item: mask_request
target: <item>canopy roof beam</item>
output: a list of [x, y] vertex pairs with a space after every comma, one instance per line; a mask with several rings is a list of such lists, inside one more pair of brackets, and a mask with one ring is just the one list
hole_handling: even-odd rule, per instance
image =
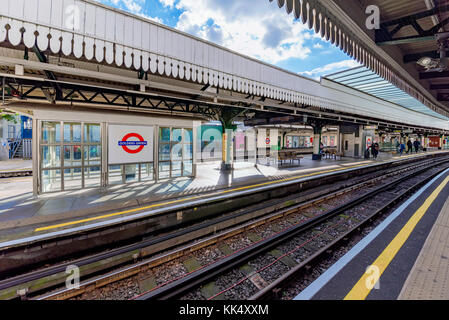
[[[436, 25], [427, 30], [423, 29], [418, 22], [418, 20], [441, 13], [449, 11], [449, 5], [443, 5], [426, 11], [386, 22], [380, 24], [380, 28], [375, 31], [375, 42], [379, 45], [393, 45], [425, 41], [434, 40], [436, 35], [440, 29], [449, 23], [449, 18], [444, 19]], [[394, 38], [392, 37], [405, 26], [412, 26], [418, 35], [405, 37]], [[389, 31], [387, 27], [396, 26], [393, 30]]]

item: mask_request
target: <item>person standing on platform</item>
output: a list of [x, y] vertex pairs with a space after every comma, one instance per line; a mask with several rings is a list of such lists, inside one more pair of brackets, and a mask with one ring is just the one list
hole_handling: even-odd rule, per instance
[[401, 157], [405, 149], [405, 144], [403, 143], [401, 143], [399, 149], [399, 150]]
[[415, 152], [418, 153], [420, 144], [418, 140], [415, 140], [413, 144], [415, 149]]
[[412, 140], [408, 140], [407, 145], [407, 154], [412, 153], [413, 151], [413, 145], [411, 141]]
[[374, 142], [371, 146], [371, 152], [373, 156], [374, 160], [375, 158], [376, 160], [379, 153], [379, 144], [376, 142]]

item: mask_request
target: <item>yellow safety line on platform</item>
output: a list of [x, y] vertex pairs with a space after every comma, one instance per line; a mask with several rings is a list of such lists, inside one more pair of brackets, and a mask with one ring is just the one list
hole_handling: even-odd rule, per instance
[[378, 281], [383, 273], [412, 233], [418, 223], [449, 181], [449, 175], [433, 192], [425, 201], [421, 207], [414, 213], [407, 223], [373, 263], [368, 270], [359, 280], [348, 294], [346, 295], [345, 300], [365, 300], [373, 288], [374, 283]]
[[18, 169], [4, 170], [0, 170], [0, 173], [11, 173], [25, 171], [32, 171], [32, 168], [26, 168], [24, 169]]
[[117, 216], [153, 208], [197, 199], [222, 194], [253, 188], [297, 179], [331, 172], [347, 170], [347, 169], [359, 167], [366, 166], [366, 163], [361, 165], [354, 165], [354, 166], [336, 169], [321, 171], [294, 177], [276, 180], [258, 184], [247, 186], [216, 192], [215, 194], [192, 196], [192, 197], [175, 200], [157, 204], [147, 206], [109, 214], [85, 219], [73, 221], [45, 227], [38, 228], [34, 230], [36, 232], [49, 230], [82, 223], [89, 222], [101, 219], [109, 218]]

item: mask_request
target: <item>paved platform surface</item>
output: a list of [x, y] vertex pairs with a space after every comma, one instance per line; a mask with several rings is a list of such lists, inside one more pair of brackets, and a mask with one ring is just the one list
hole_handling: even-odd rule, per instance
[[449, 295], [449, 241], [448, 237], [449, 225], [449, 168], [434, 179], [416, 193], [392, 213], [380, 224], [297, 296], [294, 300], [386, 300], [409, 299], [447, 299]]
[[236, 169], [231, 175], [220, 172], [218, 163], [198, 164], [198, 175], [195, 179], [183, 178], [167, 181], [137, 183], [93, 189], [48, 194], [33, 198], [32, 193], [32, 178], [28, 177], [2, 179], [0, 185], [0, 242], [12, 240], [32, 235], [36, 226], [40, 226], [58, 223], [75, 219], [95, 219], [101, 217], [105, 214], [122, 210], [130, 210], [129, 214], [135, 213], [137, 209], [156, 203], [172, 203], [182, 199], [188, 200], [199, 195], [205, 195], [222, 190], [247, 186], [303, 175], [311, 174], [318, 175], [322, 172], [332, 172], [365, 165], [370, 165], [386, 161], [395, 161], [409, 157], [419, 157], [425, 154], [396, 156], [384, 152], [377, 160], [369, 160], [344, 158], [340, 160], [332, 160], [312, 161], [311, 156], [307, 156], [301, 162], [301, 166], [290, 166], [280, 167], [261, 165], [255, 166], [250, 163], [236, 163]]
[[2, 172], [7, 171], [5, 172], [14, 171], [21, 171], [32, 170], [32, 160], [9, 160], [5, 161], [0, 161], [0, 172]]
[[399, 296], [399, 300], [449, 300], [449, 198], [448, 198], [420, 253], [412, 270], [409, 275]]

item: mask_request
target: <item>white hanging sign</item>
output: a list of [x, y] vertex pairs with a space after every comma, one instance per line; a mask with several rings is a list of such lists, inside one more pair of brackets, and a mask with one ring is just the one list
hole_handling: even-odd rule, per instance
[[154, 158], [154, 127], [148, 126], [113, 125], [109, 125], [108, 134], [108, 164], [125, 164], [134, 163], [153, 162]]

